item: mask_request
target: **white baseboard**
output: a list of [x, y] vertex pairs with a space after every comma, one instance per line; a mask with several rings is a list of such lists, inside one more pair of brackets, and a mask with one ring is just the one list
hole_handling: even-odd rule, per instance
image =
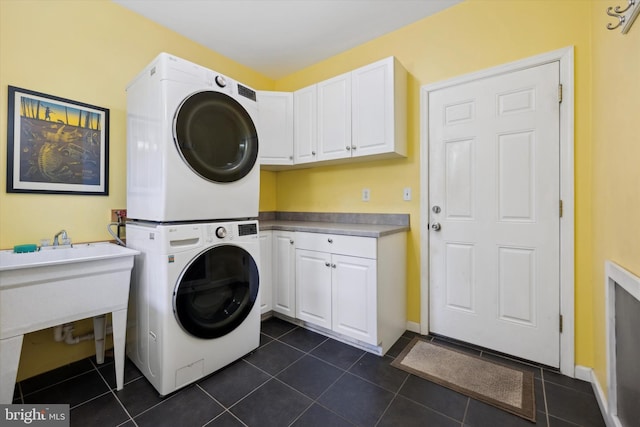
[[407, 321], [406, 329], [409, 331], [417, 333], [421, 333], [420, 327], [420, 323], [415, 322]]
[[608, 401], [604, 392], [592, 368], [576, 365], [575, 370], [575, 377], [581, 380], [590, 382], [591, 384], [603, 418], [607, 427], [623, 427], [616, 417], [612, 417], [608, 410]]
[[576, 365], [575, 367], [574, 374], [576, 379], [593, 383], [592, 378], [593, 372], [592, 368], [584, 367], [585, 366]]

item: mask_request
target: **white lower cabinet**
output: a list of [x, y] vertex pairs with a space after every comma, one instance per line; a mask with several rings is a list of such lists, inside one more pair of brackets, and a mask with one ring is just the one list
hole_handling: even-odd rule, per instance
[[283, 314], [292, 318], [296, 316], [295, 262], [295, 232], [273, 230], [272, 253], [273, 257], [272, 264], [273, 311]]
[[378, 238], [298, 232], [296, 236], [296, 317], [310, 324], [324, 328], [372, 347], [378, 354], [384, 354], [402, 334], [406, 328], [406, 233], [398, 233]]
[[297, 318], [356, 339], [375, 345], [376, 311], [376, 260], [301, 249], [296, 249], [296, 289]]
[[326, 253], [306, 250], [296, 250], [296, 318], [328, 329], [332, 328], [332, 285], [331, 255]]
[[332, 296], [332, 330], [339, 333], [373, 345], [377, 345], [376, 334], [377, 318], [377, 283], [376, 260], [372, 259], [338, 255], [333, 255], [331, 264], [332, 270], [331, 286]]
[[261, 314], [265, 314], [273, 309], [272, 269], [273, 262], [272, 239], [272, 231], [262, 231], [259, 233], [260, 247], [260, 266], [259, 270], [260, 276], [259, 280], [260, 294], [260, 300]]
[[316, 326], [323, 329], [323, 333], [381, 355], [386, 353], [406, 329], [406, 232], [396, 233], [376, 238], [306, 232], [272, 230], [261, 232], [261, 302], [262, 314], [271, 311], [302, 321], [310, 328]]

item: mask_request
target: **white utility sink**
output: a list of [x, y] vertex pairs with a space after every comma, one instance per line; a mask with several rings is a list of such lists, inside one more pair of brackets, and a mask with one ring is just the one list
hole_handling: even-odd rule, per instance
[[[24, 334], [78, 320], [93, 317], [96, 331], [96, 345], [98, 353], [99, 328], [104, 330], [104, 314], [111, 313], [112, 317], [114, 349], [117, 389], [121, 390], [123, 386], [125, 331], [130, 279], [135, 255], [138, 251], [105, 242], [88, 244], [75, 244], [71, 247], [59, 248], [27, 253], [14, 253], [10, 251], [0, 251], [0, 404], [10, 404], [12, 400], [22, 344]], [[102, 355], [97, 354], [99, 361]]]

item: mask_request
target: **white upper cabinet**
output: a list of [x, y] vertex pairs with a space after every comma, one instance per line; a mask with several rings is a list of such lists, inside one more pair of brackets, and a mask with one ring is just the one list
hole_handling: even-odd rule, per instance
[[294, 107], [294, 164], [300, 164], [317, 161], [317, 88], [315, 84], [299, 90], [293, 93]]
[[351, 74], [352, 96], [352, 157], [387, 154], [403, 156], [407, 155], [406, 130], [406, 108], [407, 72], [393, 56], [355, 70]]
[[294, 165], [294, 154], [293, 93], [287, 92], [257, 91], [257, 98], [259, 109], [258, 122], [258, 126], [260, 161], [262, 165]]
[[[374, 159], [403, 157], [407, 155], [406, 107], [407, 99], [407, 72], [394, 57], [389, 57], [352, 71], [301, 89], [293, 93], [292, 119], [285, 99], [279, 99], [264, 94], [281, 94], [281, 92], [261, 92], [258, 98], [260, 111], [261, 159], [263, 165], [296, 166], [319, 162], [326, 164], [344, 162], [350, 159]], [[289, 146], [293, 146], [293, 164], [290, 158]], [[266, 104], [263, 116], [263, 98]], [[289, 143], [291, 133], [294, 141]]]
[[316, 84], [318, 97], [317, 102], [318, 109], [317, 113], [318, 157], [319, 161], [351, 157], [351, 74], [347, 73]]

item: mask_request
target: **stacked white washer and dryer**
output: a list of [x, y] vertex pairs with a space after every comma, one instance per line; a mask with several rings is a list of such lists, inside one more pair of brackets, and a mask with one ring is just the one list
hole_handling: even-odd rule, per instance
[[260, 334], [258, 204], [259, 200], [259, 172], [256, 91], [216, 72], [163, 52], [153, 60], [127, 87], [127, 211], [126, 244], [142, 253], [135, 260], [132, 276], [127, 329], [127, 354], [161, 395], [166, 395], [231, 363], [258, 347]]

